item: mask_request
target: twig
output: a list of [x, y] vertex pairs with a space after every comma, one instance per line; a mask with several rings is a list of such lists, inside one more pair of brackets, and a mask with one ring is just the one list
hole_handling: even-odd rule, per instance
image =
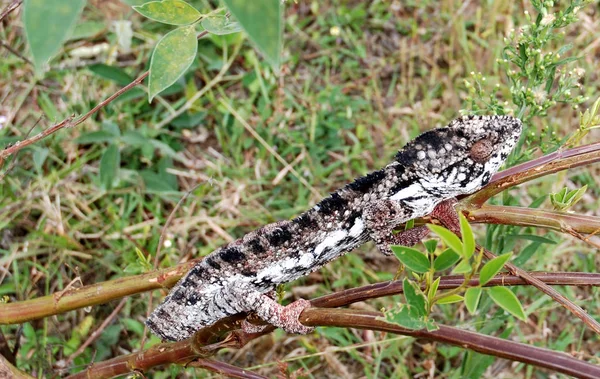
[[[600, 367], [578, 359], [563, 353], [498, 338], [452, 327], [440, 325], [438, 330], [430, 332], [426, 330], [410, 330], [384, 321], [382, 313], [344, 309], [328, 309], [311, 307], [304, 310], [299, 321], [308, 326], [329, 326], [375, 330], [411, 336], [417, 338], [422, 338], [465, 348], [485, 354], [530, 364], [580, 378], [600, 378]], [[243, 336], [239, 333], [232, 333], [220, 344], [205, 347], [198, 344], [198, 337], [174, 343], [165, 343], [157, 345], [145, 351], [119, 357], [95, 364], [86, 370], [68, 377], [72, 379], [87, 378], [106, 378], [127, 373], [136, 370], [144, 372], [150, 368], [171, 362], [183, 364], [197, 357], [206, 358], [206, 354], [213, 354], [223, 348], [239, 348], [261, 334]]]
[[[14, 158], [9, 165], [4, 171], [4, 172], [0, 174], [0, 182], [2, 182], [7, 174], [10, 173], [15, 166], [17, 162], [18, 155], [18, 151]], [[30, 128], [25, 136], [25, 138], [27, 138], [35, 127], [36, 127], [43, 117], [44, 116], [40, 116], [38, 119], [31, 128]], [[0, 160], [0, 167], [2, 167], [4, 162], [4, 161], [1, 157]], [[0, 280], [1, 283], [3, 281], [1, 280]]]
[[73, 361], [76, 357], [83, 353], [86, 348], [101, 335], [102, 331], [110, 324], [119, 313], [125, 304], [127, 300], [126, 298], [123, 298], [111, 313], [102, 323], [96, 330], [94, 330], [84, 343], [80, 345], [78, 349], [71, 355], [68, 358], [65, 362], [65, 366], [69, 366]]
[[[75, 116], [73, 115], [32, 137], [15, 143], [15, 144], [1, 151], [0, 152], [0, 161], [29, 145], [33, 144], [50, 135], [66, 127], [69, 128], [77, 126], [85, 121], [96, 112], [104, 107], [121, 95], [139, 84], [149, 75], [149, 71], [146, 71], [133, 81], [110, 96], [101, 102], [85, 114], [74, 121]], [[200, 38], [208, 34], [208, 31], [204, 31], [198, 34], [197, 38]]]
[[20, 6], [23, 0], [13, 0], [0, 14], [0, 22], [13, 11], [19, 6]]
[[11, 53], [22, 60], [31, 65], [33, 65], [33, 63], [27, 58], [14, 49], [12, 47], [2, 40], [0, 40], [0, 45], [10, 52]]
[[173, 286], [180, 278], [196, 264], [199, 260], [193, 260], [171, 268], [94, 284], [79, 288], [75, 288], [65, 293], [61, 291], [50, 295], [28, 300], [12, 303], [0, 304], [0, 324], [10, 324], [21, 323], [90, 306], [102, 304], [106, 302], [150, 290]]
[[493, 176], [491, 181], [485, 187], [473, 194], [462, 198], [460, 202], [468, 208], [473, 209], [481, 207], [489, 198], [509, 188], [537, 178], [564, 170], [600, 162], [600, 142], [598, 142], [562, 151], [560, 150], [499, 172]]
[[[90, 306], [106, 303], [123, 297], [145, 292], [151, 290], [172, 287], [188, 271], [199, 261], [193, 260], [170, 269], [166, 269], [134, 276], [112, 280], [74, 289], [56, 300], [57, 294], [49, 295], [38, 298], [12, 303], [0, 304], [0, 324], [17, 324], [58, 314]], [[326, 306], [337, 307], [368, 299], [402, 293], [402, 283], [398, 281], [390, 281], [357, 288], [342, 292], [346, 296], [351, 297], [338, 299], [337, 294], [329, 295], [313, 300], [315, 306]], [[553, 285], [588, 286], [600, 286], [600, 273], [577, 273], [559, 272], [557, 273], [534, 273], [530, 274], [547, 283]], [[489, 286], [506, 285], [527, 285], [526, 281], [516, 276], [499, 275], [489, 282]], [[464, 280], [463, 276], [450, 276], [441, 278], [439, 289], [450, 289], [460, 285]], [[469, 285], [478, 285], [478, 278], [474, 276]]]

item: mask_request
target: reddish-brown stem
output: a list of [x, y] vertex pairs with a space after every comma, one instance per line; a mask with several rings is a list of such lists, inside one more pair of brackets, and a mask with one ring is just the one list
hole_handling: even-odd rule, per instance
[[467, 216], [470, 221], [480, 223], [538, 227], [551, 229], [566, 233], [569, 233], [574, 230], [579, 233], [592, 234], [597, 234], [600, 230], [600, 217], [548, 210], [520, 207], [504, 206], [484, 205], [481, 208], [467, 211]]
[[480, 190], [473, 194], [468, 196], [460, 201], [464, 208], [471, 209], [475, 209], [481, 207], [483, 203], [493, 196], [509, 188], [540, 177], [567, 169], [579, 167], [600, 161], [600, 142], [565, 150], [560, 150], [513, 167], [500, 172], [493, 176], [489, 184]]
[[0, 14], [0, 22], [7, 16], [12, 12], [18, 7], [20, 6], [23, 1], [24, 0], [13, 0]]
[[[384, 321], [382, 313], [340, 309], [307, 308], [300, 316], [300, 321], [307, 326], [329, 326], [375, 330], [399, 334], [441, 342], [473, 350], [481, 353], [534, 365], [581, 378], [600, 378], [600, 367], [596, 366], [563, 353], [502, 339], [452, 327], [440, 325], [438, 330], [430, 332], [426, 330], [410, 330]], [[174, 362], [184, 364], [198, 357], [205, 358], [207, 354], [213, 354], [220, 349], [226, 347], [239, 348], [252, 339], [261, 334], [242, 340], [230, 338], [222, 346], [199, 347], [194, 338], [180, 342], [159, 344], [143, 352], [122, 356], [92, 365], [88, 370], [70, 376], [71, 379], [90, 378], [105, 378], [128, 373], [135, 370], [145, 372], [151, 367]]]

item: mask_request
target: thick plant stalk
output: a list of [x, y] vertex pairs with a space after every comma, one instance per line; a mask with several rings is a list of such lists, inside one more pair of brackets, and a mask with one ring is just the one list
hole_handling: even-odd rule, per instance
[[[438, 330], [430, 332], [426, 330], [410, 330], [384, 321], [382, 313], [340, 309], [307, 308], [300, 316], [300, 321], [306, 326], [330, 326], [383, 331], [431, 340], [465, 348], [485, 354], [530, 364], [580, 378], [600, 378], [600, 366], [596, 366], [563, 353], [502, 339], [452, 327], [440, 325]], [[86, 370], [68, 377], [69, 379], [107, 378], [128, 373], [134, 370], [145, 372], [152, 367], [173, 362], [185, 364], [199, 357], [203, 359], [223, 348], [240, 348], [249, 341], [263, 334], [259, 333], [243, 339], [234, 338], [232, 334], [223, 343], [210, 346], [198, 346], [196, 337], [180, 342], [159, 344], [145, 351], [119, 357], [92, 365]], [[203, 366], [214, 371], [211, 367]]]

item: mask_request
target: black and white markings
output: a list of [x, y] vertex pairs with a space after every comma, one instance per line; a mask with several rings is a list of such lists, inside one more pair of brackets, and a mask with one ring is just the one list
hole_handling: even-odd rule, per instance
[[[277, 305], [261, 296], [275, 288], [277, 284], [288, 282], [318, 269], [325, 264], [371, 239], [376, 239], [377, 243], [394, 240], [390, 234], [392, 225], [429, 214], [436, 204], [459, 195], [472, 193], [486, 184], [504, 161], [519, 139], [522, 125], [519, 120], [506, 116], [468, 116], [452, 121], [448, 126], [431, 130], [422, 134], [399, 151], [395, 160], [384, 168], [359, 178], [324, 199], [314, 207], [290, 221], [280, 221], [249, 233], [244, 237], [213, 252], [191, 270], [172, 290], [146, 322], [149, 328], [163, 339], [178, 340], [188, 338], [199, 329], [213, 324], [223, 318], [244, 311], [258, 311], [276, 325], [290, 325], [289, 320], [283, 322], [272, 315], [283, 314]], [[416, 231], [407, 241], [417, 241], [420, 234]], [[380, 246], [380, 250], [386, 253], [386, 246]]]

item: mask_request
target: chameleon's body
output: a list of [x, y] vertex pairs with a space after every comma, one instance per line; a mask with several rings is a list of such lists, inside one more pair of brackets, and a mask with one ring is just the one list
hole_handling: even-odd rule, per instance
[[167, 340], [181, 340], [189, 337], [200, 328], [210, 325], [225, 317], [242, 312], [253, 311], [268, 322], [292, 332], [307, 332], [296, 320], [285, 319], [298, 315], [306, 304], [290, 313], [264, 294], [271, 291], [279, 284], [289, 282], [318, 269], [332, 260], [372, 239], [384, 253], [390, 254], [388, 244], [413, 244], [423, 237], [423, 228], [394, 235], [391, 230], [400, 223], [429, 214], [438, 203], [460, 195], [474, 192], [486, 184], [501, 165], [517, 142], [521, 132], [521, 121], [507, 116], [470, 116], [455, 120], [445, 127], [428, 131], [409, 143], [399, 151], [394, 161], [382, 169], [371, 173], [336, 191], [309, 210], [292, 220], [270, 224], [216, 250], [194, 267], [182, 278], [148, 320], [147, 324], [153, 332]]

